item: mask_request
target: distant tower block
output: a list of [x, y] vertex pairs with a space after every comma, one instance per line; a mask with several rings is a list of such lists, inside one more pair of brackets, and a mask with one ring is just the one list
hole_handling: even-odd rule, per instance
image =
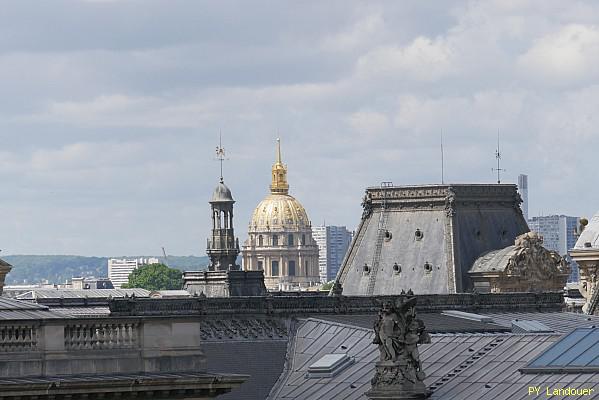
[[525, 220], [529, 221], [528, 220], [528, 175], [520, 174], [518, 178], [518, 189], [523, 201], [522, 206], [522, 210]]
[[417, 294], [444, 294], [469, 291], [474, 287], [468, 272], [475, 261], [487, 252], [513, 245], [516, 237], [528, 231], [528, 227], [521, 213], [520, 205], [521, 199], [514, 184], [447, 184], [399, 187], [384, 185], [368, 188], [364, 197], [362, 219], [336, 280], [342, 286], [344, 295], [394, 295], [411, 289]]

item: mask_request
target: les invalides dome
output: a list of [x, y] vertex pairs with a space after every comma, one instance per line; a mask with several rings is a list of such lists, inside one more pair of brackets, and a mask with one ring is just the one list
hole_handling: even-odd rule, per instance
[[253, 212], [249, 226], [248, 238], [243, 247], [243, 267], [245, 271], [258, 270], [264, 270], [265, 284], [269, 290], [299, 290], [320, 284], [318, 261], [318, 248], [312, 236], [311, 224], [305, 209], [293, 196], [289, 195], [289, 186], [287, 182], [287, 168], [282, 162], [281, 157], [280, 142], [277, 138], [277, 158], [272, 168], [272, 181], [270, 187], [270, 194], [260, 202]]

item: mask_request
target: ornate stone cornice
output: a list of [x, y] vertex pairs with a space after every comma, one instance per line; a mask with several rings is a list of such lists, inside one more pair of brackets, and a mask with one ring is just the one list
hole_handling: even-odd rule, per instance
[[400, 186], [396, 187], [368, 187], [363, 202], [364, 213], [363, 218], [369, 215], [372, 209], [379, 208], [385, 203], [388, 208], [395, 209], [445, 209], [448, 215], [452, 216], [457, 208], [472, 207], [476, 208], [487, 207], [513, 207], [518, 209], [522, 200], [517, 192], [517, 185], [480, 184], [476, 185], [466, 184], [453, 184], [447, 185]]

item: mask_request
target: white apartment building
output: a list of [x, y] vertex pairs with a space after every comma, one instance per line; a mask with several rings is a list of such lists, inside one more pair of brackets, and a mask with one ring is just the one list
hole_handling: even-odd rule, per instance
[[160, 260], [156, 258], [139, 258], [135, 259], [108, 259], [108, 277], [116, 289], [120, 289], [122, 285], [128, 282], [129, 275], [136, 269], [144, 265], [148, 265], [156, 263], [160, 263]]

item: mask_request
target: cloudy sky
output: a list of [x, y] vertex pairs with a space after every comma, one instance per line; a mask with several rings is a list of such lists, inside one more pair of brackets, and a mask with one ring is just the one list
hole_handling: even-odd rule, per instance
[[281, 136], [284, 161], [288, 164], [291, 193], [304, 204], [314, 224], [358, 225], [363, 188], [385, 181], [403, 185], [440, 182], [439, 140], [443, 130], [445, 145], [445, 179], [451, 182], [493, 182], [497, 131], [501, 132], [505, 182], [516, 182], [519, 173], [529, 174], [530, 215], [557, 213], [589, 216], [599, 208], [596, 159], [599, 146], [599, 3], [592, 1], [390, 1], [386, 2], [314, 1], [44, 1], [1, 1], [0, 6], [0, 219], [0, 246], [4, 254], [70, 254], [93, 255], [159, 254], [162, 246], [175, 255], [203, 255], [210, 222], [208, 200], [218, 179], [218, 164], [213, 157], [220, 130], [229, 159], [225, 164], [225, 179], [237, 200], [235, 225], [239, 238], [245, 241], [250, 212], [267, 193], [276, 137]]

